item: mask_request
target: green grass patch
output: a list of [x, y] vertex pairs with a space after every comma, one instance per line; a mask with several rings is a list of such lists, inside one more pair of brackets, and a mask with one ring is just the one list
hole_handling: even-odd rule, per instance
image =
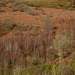
[[58, 0], [53, 1], [55, 0], [51, 1], [26, 1], [26, 4], [32, 3], [34, 5], [29, 5], [34, 7], [38, 6], [37, 5], [41, 7], [50, 8], [65, 9], [70, 9], [75, 10], [75, 7], [71, 7], [73, 6], [67, 8], [67, 6], [71, 5], [70, 4], [70, 2], [66, 3], [66, 5], [64, 5], [66, 1], [65, 1], [62, 3], [60, 4], [64, 6], [59, 6], [58, 2], [56, 1]]
[[58, 6], [57, 3], [57, 2], [45, 1], [27, 1], [27, 5], [28, 4], [31, 2], [34, 4], [39, 5], [41, 7], [52, 8], [56, 8]]

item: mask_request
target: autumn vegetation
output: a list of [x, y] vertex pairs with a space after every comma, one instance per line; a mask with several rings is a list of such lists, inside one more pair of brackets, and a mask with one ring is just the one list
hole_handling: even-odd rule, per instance
[[[63, 25], [60, 30], [59, 28], [60, 33], [57, 33], [58, 28], [53, 22], [50, 16], [46, 15], [46, 12], [42, 9], [40, 5], [39, 5], [34, 2], [34, 3], [26, 1], [13, 1], [9, 0], [11, 1], [0, 1], [0, 5], [1, 9], [0, 8], [0, 13], [4, 13], [5, 12], [4, 8], [7, 7], [11, 8], [10, 9], [10, 12], [22, 12], [26, 13], [26, 14], [34, 17], [40, 15], [38, 14], [42, 13], [42, 15], [45, 15], [38, 20], [41, 22], [41, 26], [35, 25], [24, 25], [24, 23], [20, 22], [16, 22], [15, 20], [8, 17], [4, 18], [1, 20], [0, 21], [0, 75], [75, 75], [75, 18], [69, 19], [67, 22], [66, 20], [58, 21], [61, 23], [62, 21], [69, 26], [64, 27]], [[9, 32], [13, 32], [12, 36], [6, 36]], [[38, 10], [41, 10], [41, 13], [40, 11]], [[32, 9], [33, 8], [35, 9]]]

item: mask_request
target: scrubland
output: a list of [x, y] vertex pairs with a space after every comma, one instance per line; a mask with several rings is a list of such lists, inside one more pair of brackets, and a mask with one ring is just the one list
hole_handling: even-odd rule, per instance
[[6, 1], [2, 0], [0, 2], [0, 75], [75, 75], [75, 11], [73, 6], [69, 7], [70, 8], [61, 7], [58, 5], [57, 0], [47, 0], [42, 1], [38, 0], [34, 1], [35, 0], [19, 0], [21, 1], [15, 0], [10, 0]]

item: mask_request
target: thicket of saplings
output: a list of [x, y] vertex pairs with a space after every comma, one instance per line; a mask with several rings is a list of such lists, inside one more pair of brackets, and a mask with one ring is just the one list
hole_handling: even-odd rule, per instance
[[[49, 17], [45, 17], [40, 21], [42, 21], [42, 25], [41, 29], [43, 30], [39, 31], [37, 36], [33, 36], [29, 33], [25, 35], [22, 35], [21, 33], [18, 35], [10, 37], [6, 37], [1, 40], [0, 41], [0, 75], [75, 75], [75, 55], [74, 57], [75, 51], [75, 44], [74, 44], [75, 42], [74, 37], [75, 29], [74, 25], [75, 25], [74, 19], [69, 20], [67, 23], [69, 27], [66, 28], [66, 30], [62, 27], [64, 32], [60, 34], [56, 34], [56, 32], [55, 32], [57, 28], [56, 25], [55, 27]], [[9, 24], [5, 26], [6, 23], [3, 23], [3, 21], [0, 23], [2, 28], [3, 25], [3, 28], [8, 30], [7, 28], [10, 28], [10, 24], [13, 25], [12, 23], [7, 23]], [[69, 58], [69, 60], [68, 62], [64, 59]]]

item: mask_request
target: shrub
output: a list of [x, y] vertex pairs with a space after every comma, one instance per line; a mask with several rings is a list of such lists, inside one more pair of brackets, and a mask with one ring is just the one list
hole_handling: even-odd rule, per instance
[[22, 74], [23, 75], [24, 71], [22, 67], [18, 66], [16, 66], [13, 70], [13, 75], [21, 75]]
[[6, 6], [7, 3], [4, 1], [0, 1], [0, 7], [2, 7]]
[[28, 12], [27, 13], [30, 15], [34, 16], [40, 14], [36, 11], [31, 9], [26, 11]]
[[52, 65], [40, 65], [36, 66], [31, 66], [24, 69], [26, 75], [29, 75], [27, 74], [32, 75], [51, 75], [51, 71]]
[[44, 10], [43, 8], [41, 11], [41, 12], [43, 15], [47, 15], [46, 14]]
[[21, 22], [16, 22], [15, 25], [16, 25], [14, 29], [15, 30], [25, 31], [24, 28], [24, 24]]
[[16, 31], [14, 30], [20, 31], [24, 31], [37, 30], [38, 28], [38, 26], [34, 25], [25, 25], [21, 22], [15, 22], [10, 18], [5, 18], [1, 20], [0, 27], [0, 31], [2, 32], [4, 32], [2, 31], [7, 32], [11, 30]]
[[41, 64], [39, 60], [35, 59], [34, 61], [33, 59], [32, 65], [36, 65], [34, 66]]
[[17, 11], [24, 12], [30, 9], [29, 8], [27, 5], [21, 5], [23, 4], [15, 6], [12, 7], [12, 11]]
[[35, 7], [39, 7], [41, 6], [37, 4], [32, 2], [22, 1], [16, 1], [15, 3], [14, 1], [14, 6], [16, 6], [22, 4], [22, 5], [25, 4], [29, 6]]
[[34, 15], [32, 16], [37, 15], [38, 15], [38, 12], [32, 9], [27, 5], [26, 5], [24, 1], [24, 3], [22, 2], [18, 2], [14, 3], [14, 6], [12, 7], [12, 11], [16, 11], [25, 12], [29, 14], [30, 15]]
[[23, 12], [28, 10], [29, 9], [28, 5], [25, 4], [25, 1], [16, 1], [18, 2], [14, 2], [12, 9], [12, 11], [18, 11]]
[[4, 8], [0, 8], [0, 12], [4, 12], [5, 11]]
[[73, 74], [74, 75], [75, 75], [75, 60], [71, 60], [70, 65], [69, 63], [71, 71]]
[[61, 63], [57, 66], [56, 67], [56, 75], [74, 75], [72, 71], [71, 70], [70, 66], [64, 63], [61, 64]]
[[39, 26], [33, 25], [24, 25], [23, 23], [19, 22], [17, 23], [16, 24], [16, 25], [14, 29], [14, 30], [27, 31], [33, 30], [36, 29], [37, 31], [38, 27]]
[[1, 26], [3, 31], [11, 31], [9, 30], [13, 29], [14, 25], [15, 27], [15, 22], [11, 19], [9, 18], [5, 18], [1, 20], [1, 25], [0, 26]]
[[40, 5], [32, 2], [27, 2], [29, 3], [25, 3], [28, 5], [34, 7], [40, 7]]
[[72, 52], [71, 57], [72, 60], [75, 60], [75, 52]]
[[16, 1], [15, 3], [14, 1], [14, 6], [23, 5], [25, 4], [26, 6], [26, 2], [24, 1]]
[[46, 16], [42, 18], [41, 21], [43, 22], [43, 26], [52, 26], [53, 27], [52, 21], [51, 21], [50, 17]]
[[12, 3], [12, 4], [16, 1], [14, 0], [3, 0], [7, 3]]
[[[69, 57], [67, 56], [71, 56], [70, 55], [73, 50], [73, 42], [72, 42], [70, 37], [67, 36], [67, 34], [61, 34], [57, 35], [53, 41], [53, 49], [59, 57], [59, 61], [62, 62], [64, 58]], [[72, 38], [72, 40], [73, 40], [73, 39]]]
[[12, 8], [13, 7], [13, 3], [9, 3], [8, 2], [7, 7]]
[[55, 26], [49, 16], [46, 16], [41, 19], [42, 25], [42, 29], [46, 32], [50, 32], [48, 33], [52, 34], [54, 30], [53, 30]]
[[30, 6], [19, 4], [21, 5], [19, 5], [12, 7], [12, 11], [16, 11], [25, 12], [30, 15], [34, 15], [33, 16], [38, 14], [38, 12], [30, 8], [28, 7]]

